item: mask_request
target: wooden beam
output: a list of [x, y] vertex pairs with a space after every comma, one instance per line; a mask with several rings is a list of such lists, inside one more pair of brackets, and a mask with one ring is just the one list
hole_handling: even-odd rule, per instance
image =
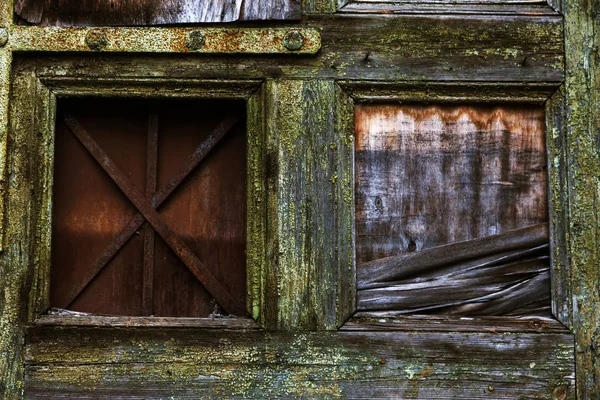
[[[136, 62], [124, 62], [116, 68], [115, 59], [128, 59], [124, 54], [104, 54], [117, 46], [112, 45], [96, 55], [83, 53], [55, 55], [51, 60], [37, 61], [37, 69], [41, 75], [73, 77], [89, 77], [108, 76], [125, 78], [148, 77], [151, 70], [153, 77], [224, 79], [231, 80], [242, 79], [287, 78], [312, 79], [319, 78], [370, 81], [417, 82], [424, 83], [428, 81], [464, 82], [470, 85], [481, 82], [555, 83], [557, 87], [563, 80], [563, 60], [562, 19], [558, 16], [501, 16], [493, 17], [472, 15], [416, 16], [396, 15], [383, 17], [370, 15], [337, 15], [327, 17], [309, 16], [304, 23], [318, 29], [322, 37], [322, 49], [314, 55], [281, 57], [276, 56], [231, 58], [181, 55], [167, 42], [156, 41], [150, 34], [145, 42], [130, 41], [129, 52], [157, 51], [169, 51], [169, 57], [158, 57], [136, 53]], [[37, 43], [34, 47], [40, 50], [50, 47], [70, 48], [68, 44], [53, 46], [51, 36], [34, 36], [34, 30], [42, 28], [20, 27], [31, 33], [23, 43], [23, 51], [29, 49], [37, 38], [45, 37], [51, 44]], [[450, 97], [451, 90], [443, 90], [437, 97]], [[78, 36], [77, 46], [84, 48], [83, 36]], [[486, 91], [478, 90], [482, 98], [486, 98]]]
[[568, 195], [568, 253], [570, 262], [573, 326], [576, 338], [577, 360], [577, 390], [579, 399], [600, 399], [600, 295], [600, 155], [600, 112], [600, 62], [598, 58], [598, 49], [600, 45], [600, 20], [596, 17], [600, 11], [600, 1], [569, 0], [561, 2], [565, 20], [565, 62], [567, 70], [565, 84], [565, 148]]
[[537, 398], [574, 399], [572, 335], [563, 328], [537, 320], [537, 327], [527, 320], [505, 326], [499, 320], [480, 323], [476, 332], [461, 332], [461, 324], [440, 322], [431, 330], [416, 330], [406, 321], [399, 324], [408, 329], [386, 329], [381, 323], [378, 328], [357, 329], [338, 332], [272, 332], [150, 328], [112, 329], [108, 328], [39, 327], [28, 331], [25, 391], [32, 397], [43, 395], [48, 398], [76, 398], [92, 392], [95, 397], [144, 398], [343, 398], [367, 399], [382, 398], [496, 399]]
[[269, 271], [266, 278], [265, 298], [272, 298], [265, 306], [265, 327], [279, 329], [337, 329], [354, 310], [355, 278], [352, 243], [353, 208], [352, 125], [353, 107], [347, 96], [336, 90], [337, 86], [331, 80], [274, 80], [267, 82], [266, 115], [268, 144], [268, 221]]

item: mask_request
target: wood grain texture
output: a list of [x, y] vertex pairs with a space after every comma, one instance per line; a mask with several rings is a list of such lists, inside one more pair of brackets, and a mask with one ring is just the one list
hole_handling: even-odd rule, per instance
[[[267, 133], [269, 140], [267, 155], [269, 201], [268, 228], [269, 261], [272, 267], [267, 276], [265, 285], [267, 302], [265, 313], [265, 325], [270, 328], [285, 329], [336, 329], [354, 311], [354, 265], [352, 255], [352, 146], [350, 124], [351, 106], [337, 106], [335, 82], [328, 80], [282, 80], [267, 82]], [[336, 112], [340, 112], [340, 117], [336, 120]]]
[[599, 182], [600, 172], [600, 115], [597, 110], [600, 105], [600, 61], [598, 57], [598, 47], [600, 43], [600, 20], [596, 17], [600, 12], [599, 1], [561, 1], [565, 20], [565, 64], [568, 71], [565, 77], [565, 135], [564, 150], [561, 154], [566, 156], [568, 197], [568, 249], [572, 297], [573, 328], [576, 337], [577, 355], [577, 391], [580, 399], [595, 399], [600, 397], [600, 305], [600, 188]]
[[[493, 323], [480, 326], [480, 332], [432, 331], [364, 331], [284, 333], [151, 329], [117, 329], [42, 327], [28, 330], [29, 341], [25, 351], [26, 365], [25, 391], [28, 398], [72, 398], [90, 394], [97, 398], [165, 398], [349, 398], [353, 399], [398, 398], [480, 399], [551, 398], [573, 399], [573, 357], [572, 336], [566, 331], [552, 327], [524, 332], [512, 332]], [[79, 345], [73, 347], [74, 337]]]
[[[142, 307], [144, 251], [143, 229], [132, 236], [71, 304], [73, 298], [64, 295], [88, 276], [91, 267], [124, 227], [137, 213], [136, 209], [91, 157], [65, 125], [59, 123], [57, 133], [54, 203], [52, 278], [51, 304], [56, 307], [108, 315], [140, 315], [206, 317], [218, 307], [209, 293], [159, 236], [153, 246], [152, 274], [154, 283], [149, 289], [154, 300], [144, 313]], [[199, 165], [192, 171], [159, 208], [160, 216], [202, 261], [216, 278], [241, 304], [245, 304], [245, 211], [246, 151], [244, 125], [240, 124], [228, 133]], [[74, 113], [140, 192], [146, 188], [146, 148], [149, 110], [159, 109], [157, 126], [158, 162], [157, 188], [162, 191], [179, 172], [185, 162], [199, 146], [204, 146], [215, 128], [227, 115], [243, 115], [243, 103], [189, 101], [105, 100], [79, 100], [61, 102], [61, 113]]]
[[552, 304], [553, 315], [567, 327], [573, 328], [573, 287], [571, 281], [571, 272], [569, 258], [569, 215], [568, 184], [566, 144], [565, 96], [564, 85], [546, 102], [546, 115], [549, 181], [549, 213], [550, 229]]
[[556, 13], [555, 9], [550, 6], [545, 0], [523, 0], [519, 1], [493, 0], [477, 1], [461, 0], [455, 1], [445, 0], [421, 0], [417, 1], [405, 0], [401, 1], [395, 0], [386, 1], [358, 0], [352, 0], [339, 11], [343, 13], [356, 14], [372, 13], [385, 14], [476, 14], [503, 15], [548, 15]]
[[[25, 325], [27, 321], [27, 295], [31, 280], [31, 270], [29, 266], [31, 255], [29, 251], [33, 246], [33, 234], [31, 225], [22, 223], [20, 216], [34, 217], [34, 203], [31, 192], [25, 183], [32, 176], [30, 154], [13, 150], [21, 146], [27, 146], [28, 136], [34, 129], [35, 110], [34, 97], [36, 80], [34, 74], [23, 74], [15, 78], [15, 85], [19, 85], [22, 90], [12, 94], [10, 114], [11, 119], [7, 140], [8, 157], [7, 162], [14, 179], [6, 185], [8, 195], [6, 204], [7, 218], [5, 235], [8, 245], [3, 254], [4, 262], [0, 263], [0, 290], [3, 295], [0, 307], [0, 395], [4, 398], [18, 398], [22, 393], [23, 371], [23, 355], [21, 351], [25, 335]], [[15, 107], [18, 101], [24, 108]], [[16, 135], [15, 132], [23, 132], [22, 136]], [[23, 119], [17, 117], [22, 115]]]
[[485, 315], [541, 316], [550, 317], [550, 281], [548, 235], [547, 224], [477, 239], [441, 246], [401, 256], [389, 257], [358, 265], [358, 311], [393, 311], [397, 314], [420, 314]]
[[87, 2], [81, 2], [76, 0], [62, 1], [59, 7], [52, 0], [15, 0], [15, 12], [19, 17], [32, 24], [59, 26], [112, 26], [135, 25], [140, 26], [193, 23], [212, 23], [257, 20], [276, 20], [299, 19], [301, 13], [299, 0], [179, 0], [95, 0]]
[[450, 243], [478, 238], [547, 221], [547, 178], [544, 133], [544, 115], [542, 109], [519, 106], [507, 107], [467, 106], [427, 106], [359, 105], [356, 109], [356, 252], [358, 263], [385, 257], [419, 251]]
[[101, 55], [82, 54], [57, 56], [40, 63], [38, 70], [40, 74], [86, 77], [108, 76], [113, 77], [149, 77], [149, 70], [154, 77], [223, 79], [284, 78], [321, 78], [408, 81], [417, 81], [530, 82], [562, 82], [563, 60], [562, 22], [559, 16], [522, 17], [498, 16], [492, 19], [481, 16], [390, 16], [383, 18], [371, 15], [359, 16], [337, 15], [330, 17], [308, 17], [305, 24], [322, 28], [322, 49], [316, 56], [306, 57], [194, 57], [187, 55], [150, 56], [138, 54], [133, 61], [125, 55]]

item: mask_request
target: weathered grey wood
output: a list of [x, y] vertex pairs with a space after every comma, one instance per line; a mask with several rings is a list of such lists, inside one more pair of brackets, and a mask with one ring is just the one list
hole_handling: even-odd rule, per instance
[[508, 15], [531, 15], [556, 14], [556, 10], [543, 0], [506, 1], [502, 0], [468, 1], [441, 1], [437, 0], [403, 1], [381, 1], [355, 0], [350, 2], [341, 9], [339, 12], [353, 14], [375, 13], [386, 14], [471, 14]]
[[302, 0], [302, 10], [303, 14], [331, 14], [335, 13], [338, 9], [342, 8], [349, 0]]
[[67, 55], [40, 63], [39, 74], [59, 74], [83, 77], [109, 76], [122, 77], [147, 77], [150, 70], [153, 76], [170, 76], [174, 78], [244, 79], [272, 77], [327, 78], [373, 80], [451, 81], [506, 82], [561, 82], [563, 62], [562, 22], [559, 16], [523, 17], [498, 16], [491, 18], [480, 16], [388, 16], [384, 18], [373, 16], [346, 16], [325, 18], [311, 17], [306, 20], [307, 25], [322, 28], [322, 49], [316, 56], [296, 57], [195, 57], [170, 55], [163, 57], [138, 55], [134, 61], [119, 55], [94, 56], [89, 54]]
[[340, 330], [345, 331], [396, 331], [459, 332], [463, 333], [488, 331], [494, 333], [501, 333], [510, 332], [514, 333], [535, 332], [541, 333], [560, 332], [566, 332], [564, 325], [552, 318], [520, 318], [496, 316], [492, 317], [463, 317], [443, 315], [430, 315], [408, 316], [391, 311], [381, 312], [357, 312]]
[[549, 214], [550, 228], [552, 303], [552, 311], [556, 318], [568, 327], [572, 327], [573, 315], [572, 316], [573, 298], [569, 263], [568, 238], [568, 201], [567, 182], [567, 156], [565, 150], [566, 145], [565, 132], [565, 94], [563, 86], [546, 102], [546, 136], [548, 152], [549, 187]]
[[531, 108], [521, 105], [494, 107], [477, 106], [389, 105], [368, 104], [358, 106], [356, 113], [356, 163], [357, 185], [356, 191], [357, 259], [359, 263], [379, 258], [430, 248], [448, 243], [476, 238], [547, 221], [547, 178], [543, 112], [541, 108]]
[[580, 399], [600, 399], [600, 303], [600, 193], [600, 143], [599, 139], [600, 125], [600, 64], [598, 54], [600, 43], [600, 21], [597, 17], [600, 12], [600, 1], [561, 1], [565, 20], [565, 64], [568, 71], [565, 77], [565, 94], [564, 149], [561, 154], [566, 157], [568, 194], [567, 201], [568, 212], [567, 243], [572, 299], [573, 329], [575, 333], [577, 353], [577, 391]]
[[26, 392], [28, 398], [73, 398], [92, 394], [96, 398], [118, 397], [123, 398], [332, 398], [339, 397], [356, 399], [401, 398], [477, 399], [554, 398], [573, 399], [573, 357], [572, 336], [566, 331], [552, 327], [516, 332], [494, 324], [480, 325], [480, 332], [395, 330], [294, 333], [230, 332], [202, 332], [197, 330], [117, 329], [42, 327], [29, 330], [26, 354]]
[[359, 265], [358, 311], [378, 311], [391, 310], [400, 314], [421, 313], [435, 313], [461, 315], [533, 315], [550, 316], [550, 278], [547, 236], [547, 226], [543, 225], [537, 232], [531, 229], [524, 229], [481, 239], [443, 246], [404, 256], [386, 258]]
[[128, 317], [100, 316], [91, 314], [81, 315], [73, 315], [70, 313], [66, 315], [60, 314], [43, 315], [34, 321], [34, 325], [39, 326], [81, 326], [104, 327], [153, 327], [186, 328], [211, 329], [260, 329], [254, 320], [247, 318], [180, 318], [158, 317]]
[[28, 296], [32, 283], [32, 265], [35, 261], [35, 254], [43, 256], [45, 250], [43, 241], [36, 252], [36, 223], [40, 222], [39, 230], [47, 229], [37, 218], [40, 211], [35, 199], [49, 195], [49, 188], [40, 187], [40, 191], [36, 193], [31, 191], [29, 183], [40, 183], [36, 179], [42, 179], [49, 165], [36, 157], [40, 156], [35, 145], [47, 138], [46, 132], [36, 138], [32, 137], [35, 131], [39, 128], [35, 123], [40, 121], [36, 108], [37, 79], [33, 73], [27, 72], [14, 77], [13, 87], [19, 87], [19, 91], [12, 89], [10, 113], [10, 124], [8, 132], [7, 145], [8, 150], [7, 167], [11, 178], [6, 183], [7, 194], [5, 235], [6, 247], [0, 263], [0, 345], [0, 398], [16, 398], [22, 393], [23, 363], [21, 348], [24, 338], [28, 314]]
[[[494, 261], [504, 261], [506, 256], [510, 256], [510, 252], [521, 251], [537, 247], [548, 243], [548, 224], [542, 224], [476, 239], [449, 244], [400, 256], [389, 257], [360, 264], [357, 273], [358, 290], [385, 286], [387, 283], [414, 277], [419, 278], [420, 274], [425, 274], [425, 279], [429, 271], [437, 269], [452, 268], [452, 264], [460, 264], [455, 270], [461, 271], [460, 263], [470, 267], [469, 263], [475, 259], [475, 267], [488, 264], [493, 265]], [[491, 261], [487, 258], [492, 256]]]
[[532, 82], [525, 83], [519, 82], [476, 82], [428, 81], [422, 82], [396, 81], [341, 80], [337, 83], [356, 101], [367, 103], [393, 103], [397, 102], [420, 103], [467, 104], [471, 103], [484, 104], [517, 104], [530, 106], [535, 105], [541, 106], [545, 104], [546, 100], [556, 92], [558, 86], [556, 83]]
[[339, 94], [332, 80], [273, 80], [266, 83], [266, 113], [268, 145], [267, 155], [268, 181], [268, 262], [270, 270], [266, 273], [265, 294], [264, 326], [279, 329], [335, 329], [349, 317], [354, 308], [355, 273], [352, 252], [352, 216], [353, 200], [351, 193], [353, 183], [351, 125], [351, 105], [346, 101], [339, 106], [337, 100]]
[[82, 2], [75, 0], [62, 1], [58, 8], [52, 0], [15, 0], [15, 13], [29, 23], [34, 24], [64, 26], [94, 26], [155, 25], [193, 23], [209, 23], [260, 20], [276, 20], [299, 19], [301, 15], [300, 0], [155, 0], [143, 0], [139, 1], [125, 0], [94, 0], [90, 2]]

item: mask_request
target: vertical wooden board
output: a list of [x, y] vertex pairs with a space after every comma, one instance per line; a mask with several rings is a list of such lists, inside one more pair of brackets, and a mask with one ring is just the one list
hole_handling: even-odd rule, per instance
[[267, 275], [270, 271], [267, 266], [267, 166], [266, 143], [267, 139], [266, 126], [265, 88], [263, 86], [247, 100], [247, 156], [248, 170], [246, 191], [247, 213], [247, 255], [246, 308], [252, 317], [262, 325], [266, 324], [265, 315], [266, 310], [270, 308], [276, 308], [271, 305], [267, 305]]
[[[282, 329], [335, 329], [338, 324], [338, 314], [348, 313], [348, 304], [339, 304], [340, 293], [351, 289], [338, 287], [341, 275], [353, 273], [352, 260], [345, 256], [338, 258], [338, 251], [345, 254], [348, 248], [337, 249], [339, 235], [351, 235], [351, 219], [342, 219], [350, 215], [351, 201], [344, 201], [343, 194], [336, 190], [337, 180], [346, 181], [351, 170], [343, 168], [343, 159], [348, 157], [346, 139], [336, 129], [336, 87], [333, 81], [313, 81], [284, 80], [267, 82], [267, 126], [269, 138], [268, 165], [270, 177], [269, 228], [269, 244], [272, 248], [270, 261], [272, 270], [267, 279], [268, 295], [277, 295], [276, 310], [270, 310], [271, 315], [267, 315], [267, 326]], [[344, 246], [351, 246], [351, 236], [342, 242]], [[354, 285], [354, 279], [344, 279], [347, 285]]]
[[357, 259], [358, 263], [435, 247], [445, 244], [487, 236], [547, 221], [547, 185], [544, 137], [544, 113], [540, 108], [514, 107], [391, 105], [358, 105], [356, 111], [356, 205]]
[[23, 354], [21, 350], [24, 340], [27, 312], [28, 296], [32, 275], [31, 251], [34, 247], [32, 229], [35, 224], [34, 206], [30, 187], [32, 175], [31, 170], [33, 160], [29, 158], [36, 152], [25, 151], [31, 147], [31, 137], [34, 131], [35, 111], [34, 95], [36, 88], [36, 79], [33, 73], [23, 73], [15, 76], [13, 87], [19, 90], [14, 90], [11, 97], [10, 118], [11, 124], [7, 133], [7, 172], [10, 176], [6, 186], [7, 192], [5, 238], [7, 245], [2, 254], [2, 261], [0, 265], [0, 361], [0, 398], [18, 398], [23, 392]]
[[155, 25], [197, 23], [220, 23], [247, 20], [280, 20], [299, 19], [301, 15], [300, 0], [175, 0], [95, 0], [84, 2], [73, 0], [62, 1], [58, 8], [53, 0], [16, 0], [15, 7], [15, 14], [32, 24], [67, 26], [90, 26]]
[[567, 171], [569, 225], [568, 229], [570, 272], [571, 279], [573, 324], [576, 339], [577, 357], [577, 392], [580, 399], [600, 399], [600, 312], [600, 228], [600, 115], [598, 111], [600, 104], [600, 63], [598, 57], [598, 48], [600, 44], [600, 20], [596, 17], [600, 11], [600, 4], [596, 1], [574, 1], [562, 1], [562, 9], [565, 19], [565, 63], [567, 71], [565, 75], [566, 104], [565, 135], [565, 151]]
[[30, 292], [29, 317], [30, 321], [49, 307], [49, 303], [51, 252], [52, 222], [52, 202], [54, 167], [55, 133], [56, 98], [52, 92], [39, 81], [36, 81], [36, 106], [35, 124], [39, 133], [36, 138], [39, 143], [36, 147], [38, 160], [43, 160], [34, 165], [35, 176], [34, 180], [42, 184], [43, 190], [36, 191], [35, 203], [39, 222], [35, 229], [35, 236], [36, 244], [33, 255], [34, 263], [34, 272]]
[[546, 102], [546, 115], [549, 180], [549, 210], [551, 257], [552, 307], [553, 315], [566, 326], [572, 327], [573, 314], [571, 314], [573, 297], [572, 292], [569, 259], [569, 240], [568, 235], [569, 229], [568, 214], [567, 165], [565, 150], [565, 92], [563, 87]]

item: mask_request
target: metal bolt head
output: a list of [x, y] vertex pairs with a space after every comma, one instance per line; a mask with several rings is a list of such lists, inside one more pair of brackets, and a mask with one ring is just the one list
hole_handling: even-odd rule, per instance
[[97, 51], [104, 49], [108, 44], [108, 39], [105, 32], [99, 29], [93, 29], [95, 30], [90, 30], [87, 34], [85, 38], [85, 42], [88, 47], [92, 50]]
[[286, 49], [292, 51], [296, 51], [301, 49], [303, 45], [305, 40], [303, 36], [299, 31], [294, 30], [287, 32], [283, 39], [283, 44]]
[[2, 27], [1, 29], [0, 27], [0, 47], [2, 47], [6, 45], [8, 41], [9, 36], [8, 31], [8, 29]]
[[204, 47], [205, 43], [205, 38], [202, 32], [198, 31], [191, 31], [187, 36], [185, 40], [185, 43], [187, 47], [191, 50], [200, 50]]

